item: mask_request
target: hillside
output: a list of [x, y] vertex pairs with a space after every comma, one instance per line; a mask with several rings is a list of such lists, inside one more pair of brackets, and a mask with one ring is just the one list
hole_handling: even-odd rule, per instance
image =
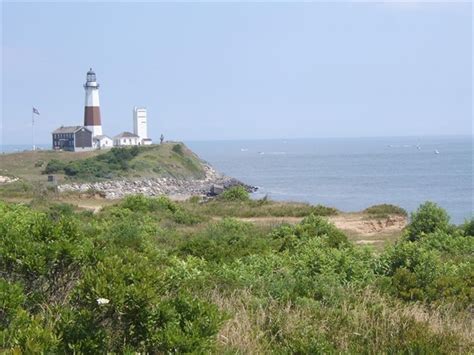
[[223, 183], [232, 179], [218, 174], [215, 170], [203, 161], [182, 143], [169, 142], [161, 145], [155, 145], [143, 147], [115, 148], [108, 150], [73, 153], [75, 152], [48, 151], [26, 152], [0, 155], [0, 197], [9, 198], [30, 198], [40, 195], [49, 194], [55, 191], [54, 186], [48, 182], [48, 175], [54, 175], [59, 186], [59, 191], [82, 192], [95, 190], [103, 196], [110, 198], [116, 198], [135, 193], [143, 193], [148, 195], [177, 194], [186, 197], [193, 194], [204, 194], [209, 191], [213, 183]]
[[33, 182], [41, 182], [46, 180], [46, 174], [53, 174], [57, 176], [58, 182], [75, 181], [94, 181], [126, 178], [161, 177], [165, 176], [181, 178], [203, 178], [205, 173], [201, 160], [182, 143], [167, 143], [160, 145], [154, 145], [145, 147], [115, 148], [108, 150], [99, 150], [87, 152], [41, 151], [6, 154], [0, 156], [0, 175], [19, 177], [22, 181]]

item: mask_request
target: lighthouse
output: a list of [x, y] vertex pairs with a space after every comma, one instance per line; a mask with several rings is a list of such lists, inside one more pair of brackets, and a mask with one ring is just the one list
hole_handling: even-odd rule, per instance
[[99, 85], [96, 80], [96, 76], [92, 68], [87, 72], [86, 83], [84, 84], [85, 94], [85, 101], [84, 122], [84, 126], [92, 132], [93, 137], [97, 136], [102, 135], [102, 129], [100, 112], [99, 95]]

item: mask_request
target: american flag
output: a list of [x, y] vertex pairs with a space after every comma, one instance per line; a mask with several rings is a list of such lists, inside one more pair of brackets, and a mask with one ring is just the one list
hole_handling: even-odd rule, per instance
[[41, 115], [40, 114], [40, 112], [38, 111], [39, 110], [33, 107], [33, 114]]

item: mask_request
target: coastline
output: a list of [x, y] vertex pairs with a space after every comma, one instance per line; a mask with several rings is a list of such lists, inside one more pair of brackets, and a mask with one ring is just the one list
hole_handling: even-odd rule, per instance
[[203, 162], [203, 167], [205, 171], [205, 177], [202, 179], [185, 179], [172, 177], [129, 179], [84, 183], [71, 183], [58, 185], [58, 192], [95, 192], [107, 199], [113, 200], [122, 198], [128, 195], [138, 194], [142, 194], [146, 196], [156, 196], [165, 195], [174, 200], [185, 200], [194, 196], [212, 196], [217, 194], [216, 191], [221, 191], [237, 185], [245, 187], [247, 191], [252, 192], [256, 191], [256, 187], [248, 185], [232, 177], [227, 176], [219, 172], [209, 164]]

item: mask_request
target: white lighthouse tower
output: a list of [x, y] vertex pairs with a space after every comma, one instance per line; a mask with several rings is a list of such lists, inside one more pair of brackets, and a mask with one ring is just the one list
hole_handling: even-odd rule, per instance
[[96, 76], [91, 67], [87, 74], [86, 83], [84, 84], [85, 94], [84, 126], [88, 129], [93, 133], [93, 137], [97, 136], [102, 135], [102, 129], [100, 112], [99, 95], [99, 85], [96, 80]]

